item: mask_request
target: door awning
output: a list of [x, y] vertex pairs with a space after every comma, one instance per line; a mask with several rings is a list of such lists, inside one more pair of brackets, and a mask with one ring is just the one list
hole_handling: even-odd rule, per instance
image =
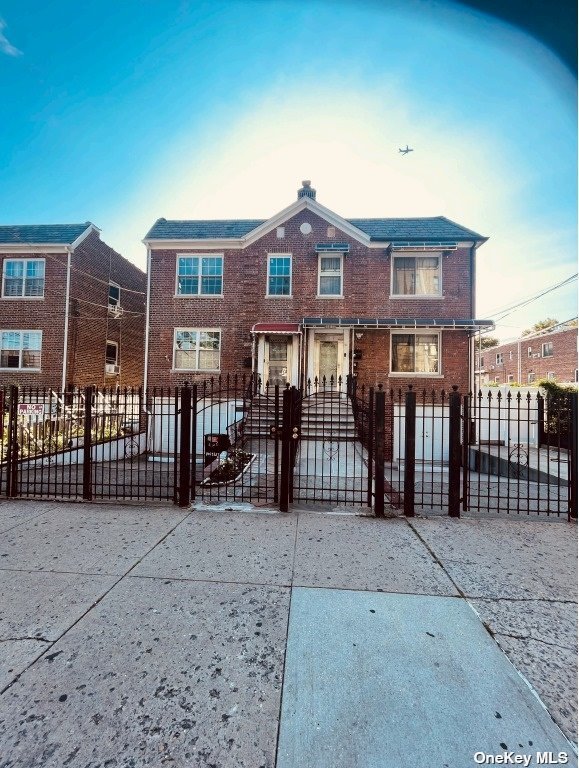
[[460, 319], [396, 318], [367, 318], [305, 317], [302, 322], [304, 327], [352, 327], [370, 329], [380, 329], [399, 328], [410, 329], [427, 328], [447, 330], [460, 330], [479, 331], [493, 329], [495, 326], [493, 320]]
[[255, 334], [275, 334], [286, 335], [303, 334], [298, 323], [256, 323], [252, 328], [251, 332]]

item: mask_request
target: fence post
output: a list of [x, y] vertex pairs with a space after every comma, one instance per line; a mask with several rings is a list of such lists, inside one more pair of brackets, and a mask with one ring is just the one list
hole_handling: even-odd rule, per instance
[[543, 444], [547, 442], [545, 431], [545, 400], [543, 396], [539, 394], [537, 397], [537, 412], [538, 434], [538, 448], [540, 449]]
[[569, 454], [570, 458], [569, 467], [570, 476], [569, 481], [569, 508], [568, 519], [578, 520], [578, 478], [577, 474], [578, 466], [577, 458], [578, 442], [578, 392], [569, 393], [570, 423], [570, 435]]
[[83, 500], [91, 501], [93, 497], [92, 488], [92, 413], [93, 387], [89, 386], [84, 388], [84, 399], [85, 403], [84, 410], [83, 458]]
[[282, 443], [281, 448], [281, 470], [280, 493], [280, 511], [285, 512], [289, 512], [289, 492], [290, 470], [291, 421], [292, 393], [289, 387], [283, 390], [282, 419], [281, 439]]
[[469, 454], [471, 438], [470, 429], [470, 398], [468, 394], [463, 397], [463, 422], [462, 437], [463, 441], [462, 450], [462, 507], [463, 511], [468, 511], [468, 492], [469, 470]]
[[18, 493], [18, 451], [17, 428], [17, 420], [18, 386], [10, 386], [10, 393], [8, 432], [8, 452], [7, 456], [8, 460], [7, 469], [7, 484], [6, 489], [8, 497], [16, 497]]
[[196, 497], [196, 483], [197, 455], [196, 451], [197, 447], [197, 412], [198, 390], [197, 384], [193, 384], [191, 390], [191, 457], [192, 459], [190, 473], [190, 496], [192, 501], [194, 501]]
[[179, 476], [178, 505], [181, 507], [187, 507], [190, 502], [191, 447], [191, 390], [187, 384], [180, 390], [180, 411], [181, 419], [180, 424], [179, 447]]
[[384, 466], [385, 414], [385, 393], [382, 388], [382, 384], [378, 384], [378, 389], [374, 394], [375, 415], [374, 420], [374, 495], [375, 515], [380, 518], [384, 518]]
[[453, 385], [453, 390], [449, 395], [449, 485], [448, 508], [448, 515], [452, 517], [460, 517], [460, 476], [461, 454], [461, 396], [456, 385]]
[[273, 499], [276, 504], [279, 500], [279, 455], [280, 425], [280, 409], [279, 384], [275, 384], [274, 389], [274, 409], [275, 413], [272, 437], [274, 441], [274, 495]]
[[[367, 448], [368, 462], [367, 471], [368, 475], [367, 482], [367, 506], [371, 508], [372, 506], [373, 482], [373, 463], [374, 453], [373, 449], [374, 435], [374, 387], [369, 387], [368, 404], [368, 421]], [[364, 387], [361, 391], [364, 392]]]
[[415, 457], [416, 425], [416, 392], [410, 388], [405, 394], [405, 446], [404, 469], [404, 514], [409, 517], [415, 515]]

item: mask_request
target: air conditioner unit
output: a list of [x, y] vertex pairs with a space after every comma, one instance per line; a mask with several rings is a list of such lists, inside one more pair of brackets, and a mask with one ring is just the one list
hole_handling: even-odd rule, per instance
[[105, 366], [105, 370], [106, 374], [115, 375], [119, 374], [120, 372], [120, 366], [115, 364], [111, 364], [107, 363]]
[[108, 309], [110, 315], [115, 318], [119, 318], [123, 315], [123, 310], [121, 306], [117, 304], [118, 305], [115, 305], [109, 304]]

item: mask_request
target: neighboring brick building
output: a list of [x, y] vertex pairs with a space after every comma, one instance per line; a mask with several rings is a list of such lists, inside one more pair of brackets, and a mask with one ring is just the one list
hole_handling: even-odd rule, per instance
[[70, 385], [137, 386], [142, 384], [145, 316], [146, 275], [101, 240], [98, 229], [89, 222], [81, 224], [50, 225], [0, 226], [0, 268], [2, 275], [0, 302], [0, 385], [18, 385], [59, 389]]
[[150, 296], [146, 378], [148, 385], [176, 385], [221, 373], [255, 372], [272, 383], [300, 385], [309, 380], [355, 374], [361, 383], [448, 389], [455, 383], [464, 393], [471, 387], [472, 333], [493, 323], [475, 320], [474, 294], [475, 250], [487, 239], [442, 217], [407, 219], [344, 219], [318, 203], [309, 182], [304, 182], [294, 203], [268, 220], [174, 221], [159, 219], [146, 236]]
[[548, 379], [562, 383], [573, 383], [578, 381], [578, 329], [565, 324], [560, 324], [551, 329], [534, 334], [524, 336], [514, 341], [476, 352], [475, 361], [476, 387], [491, 383], [506, 384], [512, 383], [534, 384], [543, 379]]

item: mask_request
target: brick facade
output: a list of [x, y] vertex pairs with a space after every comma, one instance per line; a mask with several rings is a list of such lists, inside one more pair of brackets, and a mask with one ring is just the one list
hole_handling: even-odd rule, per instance
[[[328, 220], [307, 208], [281, 222], [285, 236], [279, 238], [275, 227], [253, 243], [241, 248], [203, 247], [202, 242], [162, 245], [150, 240], [150, 337], [148, 359], [148, 386], [180, 385], [220, 373], [182, 371], [173, 369], [175, 328], [213, 328], [221, 330], [220, 371], [224, 373], [249, 373], [252, 368], [262, 375], [257, 338], [250, 333], [255, 323], [302, 323], [303, 318], [474, 318], [473, 243], [459, 243], [455, 249], [440, 249], [442, 296], [433, 298], [415, 297], [395, 298], [391, 296], [392, 252], [386, 247], [369, 247], [338, 227], [330, 234]], [[469, 388], [469, 332], [465, 330], [440, 330], [440, 375], [392, 374], [390, 357], [391, 331], [352, 327], [344, 331], [342, 373], [355, 373], [360, 384], [373, 385], [379, 382], [387, 387], [447, 390], [455, 383], [465, 393]], [[223, 255], [223, 296], [176, 296], [176, 270], [178, 255]], [[318, 259], [316, 244], [330, 239], [350, 246], [343, 260], [343, 297], [318, 297]], [[290, 296], [266, 296], [268, 253], [292, 255], [292, 287]], [[318, 329], [304, 327], [293, 339], [293, 353], [299, 355], [299, 380], [290, 383], [301, 384], [316, 372], [309, 352]], [[299, 228], [308, 223], [312, 230], [304, 235]], [[417, 255], [430, 256], [437, 252], [433, 250]]]
[[536, 383], [542, 379], [551, 379], [560, 383], [572, 383], [577, 381], [578, 357], [577, 353], [578, 333], [577, 327], [559, 327], [552, 331], [530, 336], [524, 336], [517, 340], [484, 350], [479, 354], [476, 350], [475, 363], [477, 386], [490, 383], [506, 384], [519, 383], [523, 385]]
[[[93, 231], [74, 249], [71, 260], [70, 299], [66, 384], [78, 386], [138, 386], [142, 383], [144, 346], [146, 275], [101, 240], [97, 231]], [[67, 256], [66, 249], [48, 248], [43, 252], [35, 247], [4, 250], [0, 247], [0, 274], [4, 273], [4, 259], [45, 259], [44, 297], [34, 298], [0, 298], [0, 330], [42, 330], [41, 370], [0, 368], [0, 386], [16, 385], [34, 387], [47, 387], [60, 390], [62, 379], [66, 308]], [[118, 343], [120, 375], [105, 375], [106, 340]], [[122, 314], [117, 320], [108, 310], [109, 279], [121, 285]]]

